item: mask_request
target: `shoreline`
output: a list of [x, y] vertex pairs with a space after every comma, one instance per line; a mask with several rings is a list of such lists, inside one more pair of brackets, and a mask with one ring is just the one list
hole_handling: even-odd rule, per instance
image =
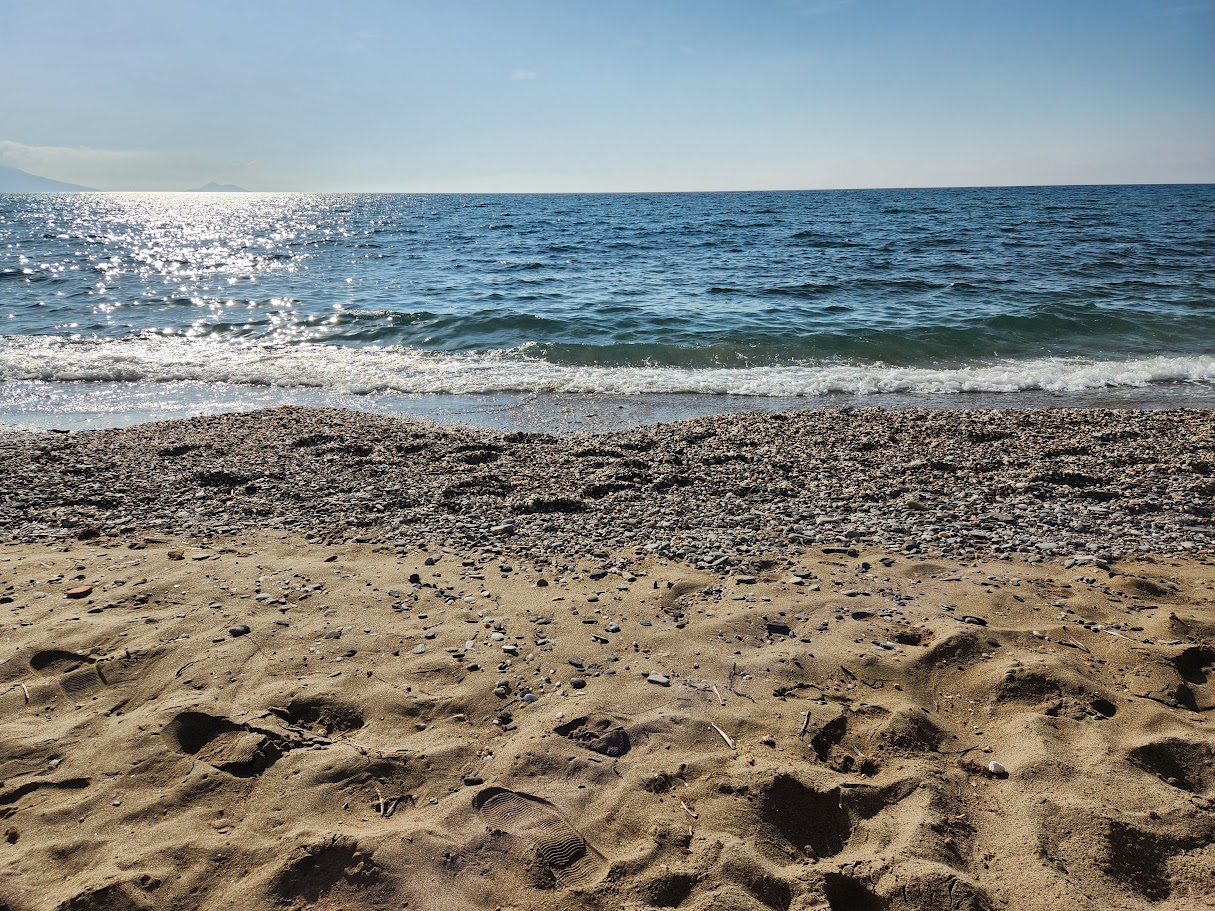
[[189, 381], [166, 382], [112, 382], [95, 380], [66, 382], [24, 381], [0, 384], [0, 432], [114, 429], [147, 423], [290, 406], [349, 410], [501, 432], [536, 432], [562, 435], [611, 432], [649, 425], [748, 412], [815, 411], [848, 408], [858, 409], [971, 411], [1111, 408], [1144, 410], [1215, 409], [1215, 384], [1191, 382], [1161, 383], [1063, 392], [1050, 391], [827, 394], [798, 396], [713, 394], [692, 392], [615, 394], [599, 392], [372, 393], [348, 394], [304, 387], [257, 386]]

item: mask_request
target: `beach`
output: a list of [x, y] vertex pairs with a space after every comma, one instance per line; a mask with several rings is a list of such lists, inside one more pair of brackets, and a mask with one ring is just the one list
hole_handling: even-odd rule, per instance
[[1215, 907], [1215, 764], [1209, 718], [1215, 703], [1215, 415], [1208, 410], [817, 410], [713, 416], [596, 434], [503, 433], [339, 410], [279, 408], [98, 431], [0, 434], [0, 607], [7, 622], [0, 666], [0, 810], [4, 813], [0, 897], [4, 911], [183, 908], [791, 909], [1184, 909]]

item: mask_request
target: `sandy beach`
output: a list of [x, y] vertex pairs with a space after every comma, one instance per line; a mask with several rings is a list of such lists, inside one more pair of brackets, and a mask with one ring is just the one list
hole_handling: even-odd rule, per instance
[[1, 910], [172, 909], [886, 909], [1187, 909], [1215, 907], [1215, 679], [1215, 418], [1210, 411], [830, 411], [714, 417], [590, 436], [502, 434], [340, 411], [289, 408], [85, 433], [0, 434], [0, 609], [6, 622], [0, 664]]

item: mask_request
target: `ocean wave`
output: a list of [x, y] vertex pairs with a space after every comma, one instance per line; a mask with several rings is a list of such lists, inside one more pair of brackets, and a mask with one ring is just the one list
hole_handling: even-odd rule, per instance
[[1050, 357], [941, 366], [898, 367], [889, 365], [830, 362], [719, 368], [575, 365], [555, 364], [513, 350], [484, 353], [443, 353], [398, 346], [360, 348], [316, 345], [261, 346], [200, 339], [149, 337], [88, 341], [56, 337], [9, 337], [0, 338], [0, 382], [195, 382], [288, 388], [311, 388], [339, 394], [401, 393], [472, 394], [511, 392], [615, 394], [688, 394], [772, 397], [810, 397], [840, 394], [857, 396], [895, 394], [928, 395], [1035, 392], [1072, 393], [1101, 389], [1140, 388], [1157, 383], [1215, 383], [1215, 355], [1161, 355], [1113, 360]]

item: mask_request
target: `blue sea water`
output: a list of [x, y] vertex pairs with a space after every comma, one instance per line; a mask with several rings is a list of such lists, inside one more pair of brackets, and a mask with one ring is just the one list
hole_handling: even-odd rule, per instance
[[458, 415], [546, 401], [582, 409], [703, 411], [788, 403], [1061, 404], [1108, 400], [1186, 405], [1215, 403], [1215, 185], [604, 195], [0, 194], [0, 424], [111, 423], [200, 411], [300, 401]]

